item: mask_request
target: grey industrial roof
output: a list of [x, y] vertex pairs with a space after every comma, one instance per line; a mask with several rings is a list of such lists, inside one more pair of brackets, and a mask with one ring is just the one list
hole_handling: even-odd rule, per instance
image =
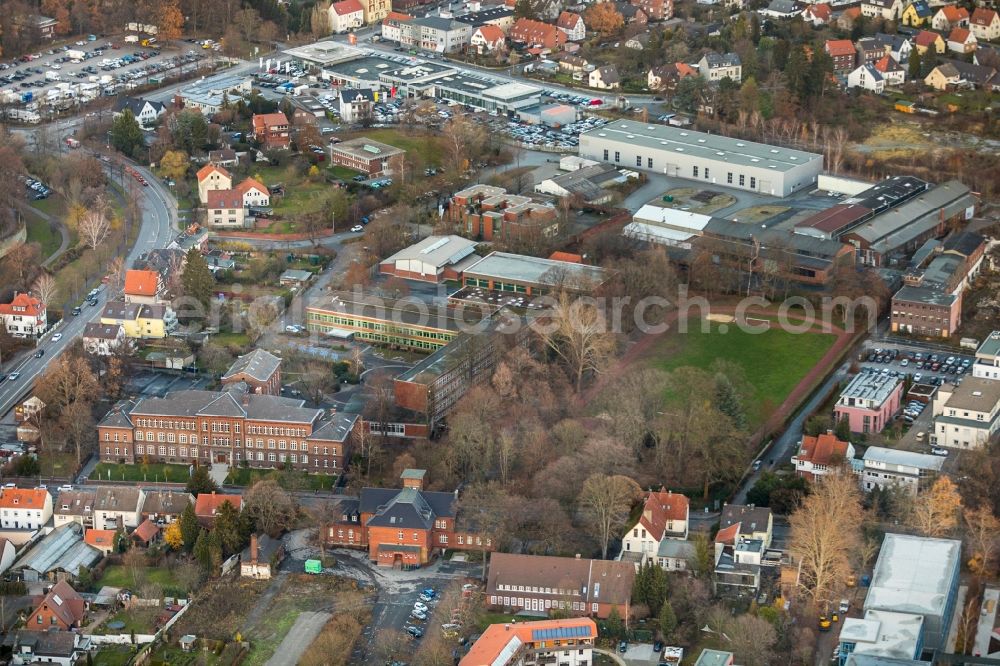
[[461, 16], [455, 17], [456, 21], [467, 23], [474, 26], [479, 26], [484, 25], [490, 21], [513, 16], [514, 10], [504, 6], [499, 7], [493, 7], [476, 12], [472, 12]]
[[360, 137], [336, 144], [332, 147], [333, 152], [338, 153], [344, 153], [354, 157], [358, 157], [369, 160], [375, 158], [388, 158], [398, 154], [405, 153], [405, 150], [364, 137]]
[[381, 72], [382, 76], [390, 80], [394, 79], [403, 82], [416, 82], [436, 79], [456, 71], [452, 68], [438, 63], [422, 61], [402, 66], [395, 62], [396, 68], [386, 71]]
[[454, 366], [461, 359], [466, 356], [466, 347], [472, 345], [476, 346], [493, 343], [495, 334], [503, 331], [508, 325], [512, 326], [514, 331], [521, 329], [527, 324], [523, 318], [511, 318], [509, 311], [505, 310], [499, 315], [491, 317], [485, 329], [479, 333], [463, 332], [458, 335], [448, 344], [436, 350], [430, 355], [423, 358], [414, 366], [396, 377], [397, 381], [429, 384], [442, 374]]
[[733, 653], [711, 649], [703, 649], [694, 666], [726, 666], [733, 658]]
[[976, 352], [977, 356], [996, 356], [1000, 355], [1000, 331], [992, 331], [988, 337], [982, 342]]
[[502, 252], [493, 252], [466, 269], [465, 274], [551, 286], [567, 283], [583, 287], [601, 285], [607, 278], [607, 272], [599, 267]]
[[235, 413], [233, 405], [239, 410], [239, 414], [253, 420], [268, 420], [298, 423], [312, 423], [320, 416], [321, 410], [303, 407], [305, 401], [277, 396], [257, 394], [249, 394], [245, 396], [247, 402], [245, 406], [237, 404], [232, 395], [226, 392], [195, 390], [183, 390], [170, 393], [164, 398], [153, 397], [140, 400], [131, 412], [131, 415], [172, 416], [192, 418], [200, 414], [224, 415], [228, 413]]
[[872, 655], [851, 653], [848, 657], [845, 666], [930, 666], [932, 662], [920, 661], [916, 660]]
[[867, 449], [863, 458], [865, 462], [875, 462], [884, 464], [914, 467], [924, 470], [941, 471], [945, 459], [939, 456], [908, 451], [872, 446]]
[[342, 61], [332, 65], [324, 67], [324, 72], [343, 77], [355, 79], [361, 81], [378, 81], [380, 74], [399, 68], [400, 63], [382, 56], [366, 56], [346, 61]]
[[914, 613], [940, 618], [945, 613], [953, 576], [957, 576], [961, 554], [961, 541], [952, 539], [941, 539], [889, 533], [885, 537], [874, 570], [864, 608]]
[[[328, 301], [325, 297], [308, 305], [307, 312], [315, 312], [323, 314], [341, 314], [429, 329], [458, 332], [464, 327], [473, 325], [481, 319], [479, 313], [468, 307], [460, 312], [444, 307], [431, 306], [406, 299], [396, 301], [361, 295], [360, 300], [355, 300], [355, 294], [340, 293], [333, 295]], [[469, 320], [469, 316], [477, 318], [473, 321]]]
[[319, 427], [314, 430], [307, 438], [309, 440], [314, 440], [336, 442], [344, 442], [349, 435], [359, 417], [358, 414], [343, 412], [338, 412], [328, 418], [320, 422]]
[[952, 180], [922, 192], [900, 206], [887, 210], [851, 232], [866, 240], [873, 245], [880, 243], [888, 249], [902, 245], [932, 229], [940, 223], [939, 211], [944, 210], [944, 218], [948, 218], [974, 204], [975, 200], [968, 187], [956, 180]]
[[440, 31], [466, 30], [470, 29], [469, 24], [455, 19], [436, 16], [417, 17], [410, 22], [411, 24], [421, 26]]
[[279, 280], [282, 281], [291, 281], [306, 282], [310, 280], [314, 275], [311, 271], [299, 269], [287, 269], [280, 275]]
[[284, 54], [298, 59], [311, 61], [323, 66], [349, 59], [357, 58], [361, 51], [336, 42], [331, 39], [284, 50]]
[[958, 298], [953, 294], [944, 292], [935, 287], [927, 286], [919, 286], [905, 285], [893, 297], [892, 301], [905, 302], [913, 302], [939, 306], [949, 306]]
[[840, 398], [852, 398], [866, 400], [872, 400], [880, 404], [885, 401], [900, 382], [899, 378], [874, 372], [861, 372], [854, 377], [845, 389], [841, 393]]
[[469, 94], [473, 94], [502, 101], [539, 95], [541, 91], [538, 87], [522, 83], [508, 82], [483, 75], [474, 75], [456, 72], [435, 80], [435, 86], [452, 89]]
[[985, 241], [984, 237], [978, 233], [967, 231], [961, 231], [947, 237], [943, 244], [944, 251], [954, 253], [966, 257], [973, 255]]
[[42, 574], [57, 570], [67, 571], [75, 575], [81, 565], [89, 567], [102, 558], [101, 552], [85, 543], [83, 539], [83, 528], [79, 523], [73, 522], [56, 529], [47, 535], [34, 546], [11, 567], [15, 570], [28, 568]]
[[473, 252], [476, 246], [476, 242], [456, 235], [448, 235], [444, 236], [430, 236], [415, 244], [401, 250], [381, 262], [386, 263], [404, 260], [414, 260], [440, 267], [452, 264], [464, 258]]
[[683, 153], [704, 159], [740, 165], [785, 171], [823, 159], [822, 155], [727, 137], [719, 134], [711, 134], [660, 124], [649, 124], [628, 120], [616, 120], [608, 124], [582, 133], [581, 139], [597, 138], [659, 151]]
[[258, 381], [267, 382], [282, 363], [280, 358], [262, 349], [257, 349], [249, 353], [239, 357], [231, 366], [223, 376], [223, 381], [238, 374], [245, 374]]
[[1000, 381], [975, 377], [965, 377], [962, 383], [953, 389], [951, 396], [945, 401], [945, 406], [952, 409], [990, 413], [1000, 401]]

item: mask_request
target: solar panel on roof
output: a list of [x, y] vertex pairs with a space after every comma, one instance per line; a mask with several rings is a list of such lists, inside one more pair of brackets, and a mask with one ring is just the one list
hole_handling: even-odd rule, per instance
[[590, 633], [589, 627], [584, 625], [561, 627], [553, 628], [532, 630], [532, 641], [537, 641], [557, 639], [588, 637]]

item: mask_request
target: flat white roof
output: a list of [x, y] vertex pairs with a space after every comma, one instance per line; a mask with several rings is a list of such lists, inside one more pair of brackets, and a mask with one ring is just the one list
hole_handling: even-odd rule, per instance
[[640, 222], [631, 222], [624, 227], [622, 235], [632, 238], [672, 245], [682, 245], [690, 248], [689, 240], [697, 236], [697, 234]]
[[473, 252], [476, 246], [475, 242], [456, 235], [449, 235], [445, 236], [430, 236], [413, 245], [406, 248], [385, 259], [382, 263], [402, 261], [419, 261], [439, 268], [459, 261]]
[[648, 222], [670, 226], [679, 229], [688, 229], [699, 232], [703, 230], [711, 220], [711, 216], [694, 213], [677, 209], [646, 204], [641, 207], [634, 215], [633, 220], [637, 222]]
[[853, 398], [863, 400], [871, 400], [880, 405], [890, 396], [895, 388], [901, 381], [898, 377], [888, 374], [862, 371], [854, 377], [841, 394], [840, 398]]
[[952, 575], [957, 571], [961, 550], [961, 541], [890, 533], [885, 536], [865, 603], [863, 608], [922, 614], [941, 618], [944, 612], [952, 580]]
[[530, 95], [540, 92], [540, 88], [520, 83], [512, 82], [497, 86], [489, 90], [488, 95], [494, 98], [504, 100]]
[[867, 449], [863, 460], [893, 465], [902, 465], [922, 469], [939, 471], [943, 468], [944, 458], [940, 456], [873, 446]]
[[[924, 619], [922, 615], [878, 610], [868, 610], [865, 615], [865, 635], [864, 639], [858, 639], [854, 652], [858, 654], [906, 659], [915, 659]], [[843, 635], [848, 628], [846, 621], [841, 634], [841, 641], [851, 641]]]

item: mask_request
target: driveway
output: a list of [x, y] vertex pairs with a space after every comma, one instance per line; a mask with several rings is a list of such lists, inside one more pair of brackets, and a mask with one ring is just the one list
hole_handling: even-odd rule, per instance
[[266, 662], [265, 666], [293, 666], [298, 663], [299, 659], [309, 646], [322, 630], [326, 623], [331, 617], [331, 613], [321, 612], [302, 612], [276, 650], [273, 656]]

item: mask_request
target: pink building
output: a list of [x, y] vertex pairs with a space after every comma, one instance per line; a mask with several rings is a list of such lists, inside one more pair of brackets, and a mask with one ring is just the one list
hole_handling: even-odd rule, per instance
[[891, 375], [867, 371], [863, 371], [856, 375], [842, 393], [834, 409], [835, 421], [847, 420], [852, 433], [877, 433], [882, 431], [900, 408], [903, 385], [900, 379]]

